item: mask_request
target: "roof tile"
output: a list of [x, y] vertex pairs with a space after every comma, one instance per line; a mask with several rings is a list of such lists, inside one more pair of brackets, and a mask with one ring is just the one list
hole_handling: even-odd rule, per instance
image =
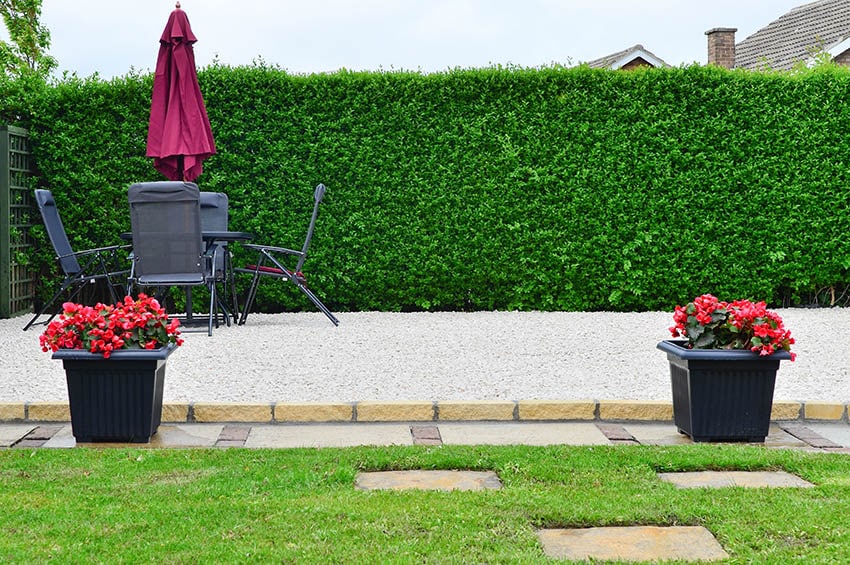
[[779, 70], [790, 70], [796, 63], [810, 60], [815, 53], [828, 50], [850, 37], [850, 0], [819, 0], [795, 8], [771, 23], [740, 42], [736, 46], [736, 68], [755, 69], [768, 67]]

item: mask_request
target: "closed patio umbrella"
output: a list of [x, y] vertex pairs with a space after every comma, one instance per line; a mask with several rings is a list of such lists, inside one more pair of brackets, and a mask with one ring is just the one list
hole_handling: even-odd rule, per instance
[[193, 49], [193, 45], [197, 40], [191, 29], [188, 18], [177, 1], [176, 8], [171, 13], [161, 37], [154, 80], [146, 155], [154, 158], [154, 167], [171, 180], [192, 181], [201, 174], [203, 161], [217, 152], [205, 106], [198, 82]]

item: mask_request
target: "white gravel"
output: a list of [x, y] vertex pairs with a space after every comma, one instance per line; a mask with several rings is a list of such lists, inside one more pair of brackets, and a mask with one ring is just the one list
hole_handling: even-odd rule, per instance
[[[672, 313], [488, 312], [466, 313], [339, 313], [340, 325], [336, 328], [320, 313], [250, 315], [245, 326], [221, 327], [209, 338], [204, 329], [183, 334], [187, 342], [169, 358], [165, 380], [164, 401], [261, 403], [289, 401], [344, 402], [371, 400], [488, 400], [492, 399], [611, 400], [671, 400], [667, 356], [655, 348], [658, 341], [669, 338]], [[784, 309], [778, 311], [796, 339], [797, 362], [783, 361], [777, 377], [775, 401], [850, 403], [850, 359], [845, 356], [850, 328], [850, 309]], [[62, 364], [41, 351], [37, 342], [43, 325], [22, 332], [27, 317], [0, 320], [0, 402], [68, 401]]]

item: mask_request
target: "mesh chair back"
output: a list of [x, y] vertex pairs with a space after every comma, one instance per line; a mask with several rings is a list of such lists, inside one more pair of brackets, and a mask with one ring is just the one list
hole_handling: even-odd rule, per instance
[[217, 192], [200, 192], [200, 205], [201, 223], [203, 231], [228, 231], [228, 198], [225, 193]]
[[307, 254], [313, 234], [318, 214], [320, 204], [326, 191], [326, 187], [322, 184], [318, 184], [314, 192], [314, 206], [306, 237], [295, 270], [295, 272], [300, 272], [306, 259]]
[[203, 243], [201, 235], [199, 189], [194, 183], [169, 181], [162, 182], [136, 183], [127, 190], [131, 214], [135, 274], [140, 284], [168, 283], [175, 284], [191, 284], [195, 281], [203, 281], [206, 270], [203, 258]]
[[[215, 192], [200, 192], [200, 203], [201, 225], [203, 231], [228, 231], [228, 198], [225, 193]], [[215, 272], [224, 272], [225, 254], [227, 245], [226, 242], [216, 242], [222, 250], [215, 258]]]
[[36, 201], [44, 222], [47, 233], [56, 254], [59, 259], [60, 265], [66, 275], [73, 275], [82, 271], [81, 267], [68, 239], [52, 193], [48, 190], [36, 189], [35, 194]]

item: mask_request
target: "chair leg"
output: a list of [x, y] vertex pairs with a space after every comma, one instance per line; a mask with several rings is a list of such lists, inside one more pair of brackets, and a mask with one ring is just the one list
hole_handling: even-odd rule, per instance
[[118, 296], [115, 291], [115, 285], [110, 277], [109, 272], [105, 263], [101, 258], [100, 262], [102, 271], [107, 274], [105, 277], [105, 281], [107, 286], [112, 304], [116, 304], [119, 300]]
[[116, 304], [119, 300], [118, 296], [115, 291], [115, 286], [109, 278], [107, 278], [106, 283], [109, 290], [110, 297], [112, 301], [112, 304]]
[[[43, 306], [41, 310], [34, 315], [23, 328], [23, 331], [27, 331], [46, 311], [48, 307], [52, 305], [54, 299], [52, 299]], [[44, 324], [48, 324], [52, 320], [55, 315], [55, 313], [50, 316], [50, 318]]]
[[309, 288], [302, 284], [296, 283], [299, 288], [313, 303], [313, 304], [323, 312], [335, 326], [339, 326], [339, 321], [333, 314]]
[[[23, 331], [27, 331], [42, 315], [44, 315], [48, 306], [52, 305], [52, 302], [50, 302], [31, 318], [25, 326], [24, 325]], [[51, 320], [55, 317], [56, 313], [54, 313], [42, 324], [49, 324]]]
[[[231, 313], [229, 307], [218, 288], [218, 280], [212, 283], [215, 288], [215, 327], [218, 328], [220, 321], [223, 321], [227, 327], [231, 327]], [[225, 287], [224, 292], [224, 296], [227, 297], [226, 283], [222, 281], [222, 283]], [[237, 323], [235, 319], [232, 323]]]
[[210, 297], [209, 311], [208, 332], [208, 336], [212, 336], [213, 330], [213, 322], [215, 318], [216, 327], [218, 327], [217, 310], [216, 296], [215, 285], [214, 281], [209, 285]]
[[236, 291], [235, 278], [232, 262], [232, 257], [229, 250], [225, 254], [225, 275], [224, 279], [225, 283], [225, 295], [227, 292], [227, 287], [229, 284], [232, 306], [233, 322], [237, 324], [240, 314], [237, 295]]
[[245, 306], [243, 307], [238, 325], [244, 325], [251, 308], [254, 301], [259, 283], [260, 275], [255, 272], [253, 279], [246, 298]]
[[[42, 308], [39, 312], [34, 315], [24, 327], [22, 331], [27, 331], [36, 321], [40, 317], [45, 314], [61, 295], [73, 285], [73, 281], [65, 280], [60, 288]], [[84, 287], [85, 281], [80, 281], [77, 287], [70, 295], [66, 301], [73, 301], [79, 294]], [[50, 323], [56, 315], [61, 312], [58, 310], [54, 310], [47, 320], [40, 323], [46, 325]]]
[[[219, 327], [220, 322], [224, 322], [228, 328], [231, 326], [231, 315], [230, 308], [223, 299], [221, 291], [216, 287], [215, 312], [215, 328]], [[225, 288], [225, 297], [227, 292]]]
[[186, 320], [187, 324], [191, 324], [193, 322], [194, 314], [194, 307], [192, 295], [192, 286], [187, 286], [184, 290], [185, 295], [186, 299]]

